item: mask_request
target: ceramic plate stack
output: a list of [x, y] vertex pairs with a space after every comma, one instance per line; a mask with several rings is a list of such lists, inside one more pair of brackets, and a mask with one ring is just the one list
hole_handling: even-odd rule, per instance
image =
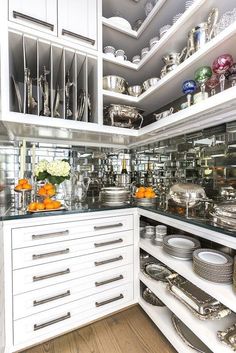
[[230, 256], [219, 251], [210, 249], [199, 249], [193, 252], [193, 266], [194, 272], [198, 274], [201, 277], [212, 282], [219, 283], [232, 283], [233, 269], [233, 258]]
[[163, 238], [163, 250], [173, 257], [183, 260], [187, 260], [192, 259], [192, 255], [195, 250], [200, 248], [201, 244], [200, 244], [199, 240], [196, 239], [188, 236], [180, 235], [170, 235]]
[[102, 203], [106, 205], [117, 206], [123, 205], [128, 202], [130, 192], [127, 190], [123, 188], [119, 187], [106, 187], [108, 188], [103, 188], [101, 191], [101, 199]]

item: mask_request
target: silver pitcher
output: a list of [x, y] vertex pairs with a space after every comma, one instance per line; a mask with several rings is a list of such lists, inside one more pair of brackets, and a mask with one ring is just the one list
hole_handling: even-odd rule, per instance
[[219, 14], [218, 8], [213, 8], [209, 14], [207, 21], [208, 22], [203, 22], [199, 24], [190, 30], [188, 34], [187, 50], [187, 54], [186, 57], [188, 57], [200, 49], [209, 41], [213, 38], [215, 34], [215, 30]]
[[187, 53], [188, 52], [187, 47], [184, 47], [181, 53], [176, 52], [172, 52], [162, 57], [162, 59], [165, 64], [166, 65], [162, 68], [160, 76], [161, 78], [165, 76], [168, 72], [172, 71], [182, 62], [186, 59]]

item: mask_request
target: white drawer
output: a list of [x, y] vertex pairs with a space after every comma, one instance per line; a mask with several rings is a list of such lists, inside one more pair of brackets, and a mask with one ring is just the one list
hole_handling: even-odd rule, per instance
[[[125, 215], [121, 216], [107, 217], [82, 221], [77, 221], [51, 224], [18, 228], [12, 229], [12, 248], [22, 248], [30, 246], [39, 245], [74, 239], [103, 234], [105, 234], [133, 229], [133, 215]], [[34, 221], [38, 222], [40, 221], [36, 220]]]
[[132, 264], [97, 273], [89, 276], [65, 282], [59, 284], [17, 295], [13, 297], [14, 309], [14, 320], [35, 314], [82, 298], [93, 295], [108, 289], [114, 288], [118, 286], [124, 285], [133, 281], [133, 266]]
[[45, 287], [59, 283], [86, 276], [95, 273], [120, 266], [133, 263], [133, 245], [126, 247], [105, 251], [94, 254], [66, 259], [67, 260], [56, 261], [49, 264], [45, 264], [26, 268], [13, 271], [13, 294], [17, 294]]
[[25, 342], [32, 342], [38, 338], [47, 335], [53, 335], [61, 333], [90, 321], [96, 315], [103, 316], [108, 312], [114, 311], [126, 306], [130, 302], [133, 300], [133, 284], [129, 282], [129, 284], [111, 289], [98, 294], [81, 299], [28, 317], [14, 321], [14, 344], [16, 345]]
[[110, 234], [100, 235], [68, 241], [60, 242], [56, 243], [37, 246], [13, 250], [13, 269], [17, 269], [46, 263], [73, 257], [85, 255], [92, 253], [100, 252], [104, 250], [108, 250], [133, 244], [133, 230], [129, 230], [131, 231], [127, 231]]

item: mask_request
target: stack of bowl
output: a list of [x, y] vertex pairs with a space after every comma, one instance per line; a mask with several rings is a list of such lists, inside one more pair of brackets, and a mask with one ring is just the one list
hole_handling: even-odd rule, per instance
[[101, 199], [102, 203], [106, 205], [117, 206], [123, 205], [128, 202], [130, 192], [124, 188], [118, 187], [105, 187], [107, 188], [102, 188], [101, 193]]
[[233, 269], [233, 258], [225, 253], [216, 250], [210, 249], [199, 249], [193, 252], [193, 266], [194, 272], [198, 274], [201, 277], [212, 282], [219, 283], [232, 283]]
[[199, 249], [201, 245], [199, 241], [200, 240], [195, 239], [195, 238], [183, 235], [177, 235], [171, 235], [164, 237], [163, 242], [163, 250], [173, 257], [179, 259], [184, 260], [188, 260], [192, 259], [193, 253], [196, 249]]

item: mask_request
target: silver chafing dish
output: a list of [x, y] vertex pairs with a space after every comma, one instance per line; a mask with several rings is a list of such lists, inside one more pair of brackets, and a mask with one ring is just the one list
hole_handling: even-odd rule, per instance
[[199, 204], [200, 201], [206, 199], [206, 194], [204, 189], [200, 186], [196, 184], [188, 183], [177, 183], [170, 187], [169, 194], [169, 198], [173, 200], [177, 205], [184, 207], [186, 207], [186, 205], [190, 208], [194, 207]]
[[215, 205], [213, 211], [210, 213], [213, 218], [214, 223], [218, 224], [217, 225], [226, 227], [230, 229], [235, 230], [236, 228], [236, 201], [227, 201], [219, 204]]
[[111, 104], [108, 106], [104, 107], [104, 121], [106, 125], [117, 126], [115, 127], [132, 128], [141, 128], [143, 122], [143, 118], [142, 114], [144, 111], [136, 107], [124, 105], [116, 104]]

